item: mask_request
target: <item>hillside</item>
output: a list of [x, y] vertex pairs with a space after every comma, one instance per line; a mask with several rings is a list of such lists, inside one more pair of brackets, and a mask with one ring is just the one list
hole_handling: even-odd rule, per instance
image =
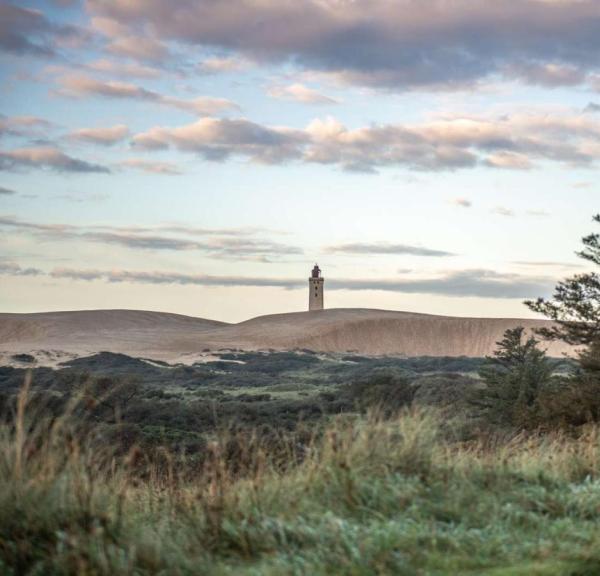
[[[280, 350], [304, 348], [324, 352], [352, 352], [371, 355], [442, 356], [482, 356], [490, 353], [506, 328], [522, 325], [529, 329], [546, 325], [544, 320], [463, 318], [370, 309], [331, 309], [318, 312], [302, 312], [262, 316], [237, 324], [230, 324], [169, 313], [127, 310], [105, 310], [20, 314], [0, 314], [0, 351], [4, 357], [16, 353], [34, 353], [39, 360], [81, 355], [104, 351], [118, 352], [170, 361], [191, 361], [210, 350], [225, 349], [276, 349]], [[548, 352], [557, 357], [569, 348], [560, 343], [551, 343]]]

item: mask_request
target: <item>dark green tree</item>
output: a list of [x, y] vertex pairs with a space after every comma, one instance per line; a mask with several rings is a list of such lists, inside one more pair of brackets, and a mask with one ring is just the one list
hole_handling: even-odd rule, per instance
[[[595, 271], [574, 276], [558, 283], [552, 299], [548, 300], [542, 298], [532, 301], [524, 302], [530, 309], [544, 315], [555, 322], [554, 327], [539, 329], [538, 334], [546, 339], [561, 340], [573, 345], [583, 345], [588, 347], [593, 344], [600, 342], [600, 274]], [[584, 249], [577, 253], [578, 256], [600, 267], [600, 234], [595, 233], [582, 238]], [[595, 222], [600, 223], [600, 214], [594, 217]]]
[[535, 426], [539, 395], [542, 388], [553, 377], [554, 367], [547, 357], [545, 351], [538, 347], [539, 341], [532, 336], [524, 340], [524, 329], [522, 326], [506, 330], [502, 340], [496, 343], [497, 347], [492, 356], [486, 357], [486, 361], [480, 370], [480, 376], [486, 384], [486, 388], [478, 393], [472, 402], [484, 409], [486, 413], [495, 423], [526, 427]]
[[589, 345], [585, 350], [580, 353], [579, 358], [580, 364], [584, 371], [600, 376], [600, 340], [596, 340]]

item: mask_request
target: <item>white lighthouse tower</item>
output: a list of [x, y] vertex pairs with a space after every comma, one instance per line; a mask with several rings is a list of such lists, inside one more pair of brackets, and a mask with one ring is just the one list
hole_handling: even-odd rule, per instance
[[308, 280], [309, 282], [309, 311], [323, 310], [324, 306], [324, 278], [321, 277], [321, 270], [316, 263]]

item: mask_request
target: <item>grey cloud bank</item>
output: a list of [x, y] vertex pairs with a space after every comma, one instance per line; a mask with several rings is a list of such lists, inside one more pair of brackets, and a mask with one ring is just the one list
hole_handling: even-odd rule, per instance
[[17, 229], [60, 232], [66, 231], [81, 232], [88, 230], [97, 230], [129, 234], [138, 234], [164, 232], [172, 232], [197, 236], [223, 236], [244, 237], [254, 235], [268, 230], [257, 228], [207, 228], [176, 224], [165, 224], [153, 226], [142, 226], [138, 225], [128, 226], [90, 225], [89, 226], [57, 223], [44, 223], [22, 220], [12, 216], [0, 215], [0, 225]]
[[58, 41], [81, 36], [83, 31], [73, 26], [59, 25], [51, 22], [38, 10], [23, 7], [7, 2], [0, 2], [0, 51], [18, 55], [29, 54], [47, 57], [54, 56], [56, 52], [56, 45]]
[[[257, 232], [242, 230], [207, 230], [173, 226], [153, 228], [134, 227], [130, 228], [91, 226], [81, 226], [58, 224], [43, 224], [21, 220], [8, 216], [0, 216], [0, 229], [6, 228], [40, 236], [48, 240], [59, 241], [73, 240], [120, 246], [130, 249], [165, 251], [200, 251], [211, 257], [235, 260], [252, 260], [262, 262], [267, 262], [289, 256], [298, 256], [303, 254], [302, 248], [258, 237], [250, 237]], [[165, 232], [190, 236], [206, 236], [202, 239], [167, 236]]]
[[463, 270], [465, 271], [451, 272], [439, 277], [423, 279], [376, 280], [372, 279], [360, 280], [332, 280], [328, 282], [329, 289], [352, 290], [376, 290], [406, 293], [416, 293], [463, 297], [475, 297], [507, 299], [536, 297], [550, 293], [555, 283], [553, 279], [546, 277], [531, 277], [514, 274], [503, 274], [488, 270]]
[[45, 274], [43, 271], [37, 268], [30, 267], [24, 268], [17, 264], [13, 262], [4, 261], [0, 261], [0, 275], [9, 276], [37, 276]]
[[236, 52], [259, 61], [295, 62], [308, 69], [319, 70], [346, 82], [397, 89], [437, 88], [450, 89], [472, 84], [492, 75], [511, 77], [546, 86], [569, 85], [584, 81], [587, 75], [598, 72], [600, 65], [600, 6], [596, 0], [565, 0], [553, 1], [531, 0], [457, 0], [453, 2], [430, 0], [300, 0], [296, 2], [264, 2], [241, 0], [215, 3], [209, 0], [185, 0], [133, 2], [126, 0], [89, 0], [88, 5], [92, 13], [138, 32], [149, 26], [160, 39]]
[[350, 243], [330, 247], [326, 250], [333, 253], [360, 254], [400, 255], [428, 256], [429, 257], [442, 257], [453, 256], [454, 254], [444, 251], [431, 249], [423, 247], [400, 244], [380, 243]]
[[[456, 297], [470, 297], [512, 299], [528, 298], [550, 293], [555, 283], [554, 279], [543, 276], [526, 276], [515, 274], [503, 274], [488, 270], [464, 270], [444, 274], [436, 277], [420, 279], [410, 278], [378, 279], [327, 279], [327, 290], [380, 291], [416, 294], [429, 294]], [[46, 274], [56, 279], [63, 279], [89, 281], [104, 281], [112, 283], [128, 282], [142, 284], [159, 284], [231, 287], [274, 287], [288, 289], [305, 289], [305, 279], [229, 276], [220, 276], [153, 271], [76, 269], [70, 268], [57, 268]], [[28, 272], [13, 264], [0, 266], [0, 274], [5, 275], [42, 274], [36, 268]]]
[[128, 271], [124, 270], [118, 271], [84, 270], [61, 268], [52, 271], [50, 275], [55, 278], [65, 278], [79, 280], [103, 280], [114, 283], [123, 282], [129, 282], [145, 284], [171, 284], [226, 287], [231, 286], [249, 287], [253, 286], [262, 287], [277, 287], [289, 289], [298, 288], [305, 283], [293, 280], [270, 278], [229, 276], [219, 276], [186, 274], [170, 272], [158, 272]]

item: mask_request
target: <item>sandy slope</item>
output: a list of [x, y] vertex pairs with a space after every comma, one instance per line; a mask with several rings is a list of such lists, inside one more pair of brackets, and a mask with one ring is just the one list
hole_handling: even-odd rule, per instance
[[[200, 356], [203, 350], [225, 348], [260, 349], [283, 349], [306, 348], [318, 351], [341, 352], [351, 351], [366, 354], [480, 356], [490, 353], [506, 328], [521, 325], [530, 328], [545, 325], [544, 320], [461, 318], [369, 309], [330, 309], [325, 311], [280, 314], [259, 317], [235, 325], [168, 313], [127, 310], [105, 310], [26, 314], [0, 314], [0, 363], [6, 363], [10, 355], [17, 352], [33, 352], [45, 364], [61, 358], [92, 353], [105, 350], [171, 361], [192, 360]], [[555, 356], [568, 350], [563, 344], [556, 343], [549, 346], [549, 352]]]
[[169, 359], [181, 352], [197, 350], [196, 342], [200, 342], [205, 331], [226, 325], [220, 322], [167, 313], [130, 310], [94, 310], [90, 311], [58, 312], [27, 314], [0, 314], [0, 364], [8, 356], [16, 352], [32, 353], [44, 364], [52, 364], [68, 357], [83, 355], [103, 351], [121, 352], [133, 355], [147, 355], [158, 358]]

